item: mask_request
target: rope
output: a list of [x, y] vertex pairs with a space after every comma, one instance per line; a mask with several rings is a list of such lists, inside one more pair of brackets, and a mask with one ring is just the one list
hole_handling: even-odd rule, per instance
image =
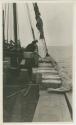
[[6, 5], [5, 3], [5, 8], [4, 19], [4, 26], [5, 28], [6, 16]]
[[23, 95], [26, 96], [27, 96], [32, 86], [30, 85], [29, 85], [27, 90], [25, 94]]
[[13, 93], [6, 97], [8, 98], [12, 97], [20, 93], [21, 91], [22, 93], [25, 89], [25, 88], [18, 91]]
[[26, 88], [24, 88], [18, 91], [13, 93], [6, 97], [8, 98], [12, 97], [20, 93], [25, 92], [24, 95], [25, 96], [27, 96], [32, 86], [40, 85], [38, 84], [27, 84], [25, 85], [29, 85], [26, 92], [25, 93]]
[[19, 30], [19, 22], [17, 25], [17, 28], [18, 40], [20, 40], [20, 36], [19, 33], [20, 35]]
[[44, 38], [45, 47], [46, 51], [46, 55], [48, 53], [47, 44], [46, 46], [45, 36]]

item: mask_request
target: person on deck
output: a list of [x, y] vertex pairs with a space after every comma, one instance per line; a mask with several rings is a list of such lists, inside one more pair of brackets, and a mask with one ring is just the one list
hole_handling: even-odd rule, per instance
[[10, 52], [10, 63], [11, 67], [17, 67], [17, 52], [15, 42], [12, 40], [10, 40], [9, 50]]
[[37, 61], [38, 55], [38, 45], [37, 47], [38, 40], [33, 40], [35, 41], [31, 41], [33, 42], [26, 46], [28, 47], [25, 48], [25, 52], [33, 52], [34, 55], [32, 60], [31, 61], [31, 65], [33, 66], [37, 66], [38, 64], [38, 59]]
[[32, 52], [33, 56], [31, 59], [31, 57], [26, 59], [25, 66], [28, 70], [30, 76], [31, 78], [32, 72], [32, 67], [37, 67], [38, 65], [38, 47], [36, 43], [38, 42], [38, 40], [34, 40], [34, 41], [31, 42], [33, 43], [28, 44], [25, 49], [25, 52]]
[[28, 45], [27, 46], [25, 49], [25, 51], [29, 52], [33, 52], [38, 51], [38, 47], [36, 43], [39, 41], [37, 40], [33, 40], [35, 41], [31, 41], [33, 42]]

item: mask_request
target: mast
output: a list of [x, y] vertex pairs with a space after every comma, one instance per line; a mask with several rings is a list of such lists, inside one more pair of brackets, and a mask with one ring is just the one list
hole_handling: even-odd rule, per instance
[[16, 3], [13, 3], [13, 14], [14, 28], [14, 36], [15, 46], [14, 46], [12, 50], [11, 48], [10, 55], [10, 61], [11, 67], [15, 67], [15, 70], [18, 66], [17, 57], [17, 18], [16, 7]]
[[17, 14], [16, 7], [16, 3], [13, 3], [13, 12], [14, 24], [14, 38], [16, 47], [17, 49]]
[[8, 6], [7, 11], [7, 44], [8, 42], [8, 35], [9, 23], [9, 3], [8, 5], [7, 8]]

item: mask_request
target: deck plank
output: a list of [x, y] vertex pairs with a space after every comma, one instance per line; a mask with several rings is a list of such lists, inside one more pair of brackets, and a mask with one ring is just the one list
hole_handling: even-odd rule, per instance
[[65, 122], [63, 121], [67, 122], [71, 121], [71, 117], [69, 112], [65, 98], [63, 94], [49, 94], [44, 91], [41, 91], [40, 93], [40, 97], [36, 108], [33, 120], [33, 122], [58, 122], [56, 121], [61, 122]]

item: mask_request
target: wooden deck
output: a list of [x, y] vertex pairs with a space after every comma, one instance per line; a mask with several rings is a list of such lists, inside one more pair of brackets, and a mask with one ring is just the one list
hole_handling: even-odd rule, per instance
[[[35, 113], [33, 118], [33, 122], [70, 122], [72, 121], [70, 111], [68, 106], [67, 103], [64, 93], [63, 94], [61, 93], [58, 94], [54, 93], [48, 93], [48, 88], [56, 88], [60, 86], [61, 86], [62, 82], [57, 70], [55, 70], [53, 66], [52, 67], [51, 63], [40, 63], [38, 69], [34, 69], [33, 72], [37, 72], [42, 74], [42, 81], [40, 87], [40, 95], [38, 103], [36, 107]], [[67, 93], [66, 94], [67, 96]]]
[[[51, 64], [52, 63], [42, 62], [44, 63], [39, 63], [39, 67], [38, 68], [34, 68], [32, 69], [33, 73], [32, 79], [33, 78], [31, 91], [30, 89], [28, 96], [24, 96], [26, 95], [27, 86], [29, 80], [28, 75], [27, 69], [23, 68], [20, 70], [19, 75], [17, 72], [17, 74], [13, 72], [9, 73], [8, 76], [10, 73], [9, 84], [5, 84], [5, 81], [4, 84], [4, 90], [6, 87], [8, 91], [4, 91], [5, 93], [4, 95], [8, 97], [9, 95], [13, 95], [11, 93], [11, 89], [13, 94], [14, 93], [16, 92], [15, 96], [13, 96], [10, 98], [6, 99], [6, 101], [4, 101], [5, 109], [7, 110], [4, 110], [4, 121], [8, 122], [71, 122], [72, 120], [72, 101], [71, 94], [67, 93], [63, 94], [59, 93], [59, 94], [52, 92], [54, 93], [48, 93], [48, 88], [56, 88], [62, 85], [62, 82], [58, 72]], [[25, 90], [21, 90], [21, 92], [20, 89], [24, 89], [25, 85], [26, 87], [26, 89]], [[22, 64], [22, 67], [24, 67], [24, 60]], [[16, 89], [17, 91], [18, 89], [20, 92], [17, 93]], [[11, 82], [11, 87], [9, 87], [9, 85]], [[10, 82], [11, 79], [10, 78], [12, 78], [12, 81]], [[28, 84], [31, 85], [31, 83]], [[12, 109], [12, 114], [11, 112]], [[40, 84], [40, 88], [39, 86]], [[38, 99], [39, 97], [39, 101]], [[7, 75], [7, 72], [6, 73]], [[13, 73], [13, 76], [12, 74]], [[15, 89], [12, 89], [13, 88]]]
[[71, 120], [71, 118], [68, 108], [65, 98], [63, 94], [53, 94], [55, 93], [51, 94], [48, 94], [48, 93], [44, 91], [40, 91], [40, 95], [39, 99], [35, 112], [33, 120], [33, 122], [70, 122]]

